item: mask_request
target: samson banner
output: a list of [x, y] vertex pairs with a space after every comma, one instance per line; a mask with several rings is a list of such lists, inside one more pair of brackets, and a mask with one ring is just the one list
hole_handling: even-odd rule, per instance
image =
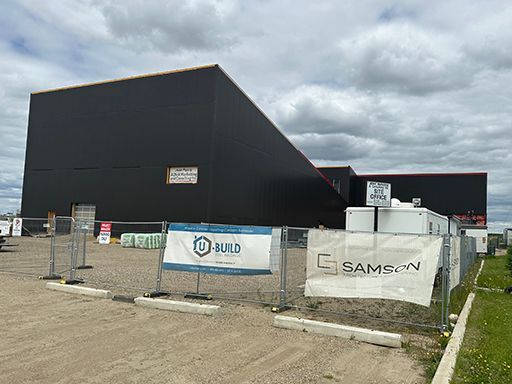
[[313, 229], [308, 233], [307, 266], [307, 278], [305, 288], [305, 296], [314, 296], [356, 298], [377, 298], [407, 301], [429, 307], [443, 239], [439, 236], [415, 235], [401, 235], [377, 233], [355, 233], [340, 231]]
[[249, 275], [270, 274], [270, 260], [272, 231], [272, 227], [241, 226], [173, 223], [169, 225], [168, 235], [163, 264], [164, 269], [215, 274]]
[[450, 292], [454, 288], [459, 285], [460, 281], [461, 265], [460, 266], [461, 258], [461, 241], [462, 239], [458, 236], [451, 236], [451, 243], [450, 266]]

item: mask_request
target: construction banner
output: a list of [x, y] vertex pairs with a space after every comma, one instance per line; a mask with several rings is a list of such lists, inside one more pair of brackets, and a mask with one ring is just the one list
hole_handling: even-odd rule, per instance
[[164, 269], [193, 272], [199, 272], [213, 274], [250, 275], [271, 274], [270, 262], [272, 231], [272, 227], [242, 226], [174, 223], [169, 226], [167, 242], [164, 257]]
[[443, 240], [442, 236], [371, 233], [357, 233], [341, 231], [313, 229], [308, 233], [307, 266], [307, 278], [305, 288], [305, 296], [312, 296], [355, 298], [369, 298], [390, 299], [411, 302], [425, 306], [429, 306]]
[[451, 290], [460, 284], [461, 264], [461, 241], [462, 239], [458, 236], [451, 236], [451, 243], [450, 266], [450, 290]]

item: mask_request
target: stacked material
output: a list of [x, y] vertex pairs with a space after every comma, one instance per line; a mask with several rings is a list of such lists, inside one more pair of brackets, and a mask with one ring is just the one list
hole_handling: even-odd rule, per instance
[[135, 237], [135, 248], [151, 249], [155, 249], [160, 248], [161, 238], [161, 234], [159, 233], [155, 233], [151, 234], [136, 234]]
[[161, 244], [161, 233], [140, 234], [134, 233], [126, 233], [121, 235], [121, 243], [122, 247], [138, 248], [145, 249], [155, 249], [160, 248]]
[[121, 234], [121, 243], [122, 247], [131, 248], [135, 247], [135, 238], [136, 234], [132, 233], [123, 233], [125, 234]]

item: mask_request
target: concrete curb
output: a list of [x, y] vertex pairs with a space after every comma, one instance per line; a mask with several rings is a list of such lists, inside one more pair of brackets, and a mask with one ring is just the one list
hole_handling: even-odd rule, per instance
[[431, 384], [448, 384], [452, 378], [458, 353], [462, 344], [470, 311], [475, 295], [474, 293], [470, 293], [461, 312], [458, 320], [436, 372], [432, 381]]
[[485, 259], [482, 259], [480, 267], [475, 277], [474, 281], [474, 285], [477, 286], [477, 281], [482, 271], [484, 265]]
[[110, 299], [112, 298], [112, 294], [110, 291], [97, 289], [75, 285], [69, 285], [50, 282], [46, 283], [46, 288], [51, 290], [83, 295], [99, 298]]
[[164, 299], [159, 299], [142, 297], [138, 297], [134, 299], [135, 304], [140, 306], [165, 310], [186, 313], [209, 315], [211, 316], [220, 314], [221, 307], [220, 306], [192, 303], [179, 301], [175, 301]]
[[344, 338], [384, 346], [396, 348], [400, 348], [402, 343], [402, 336], [399, 334], [390, 333], [336, 324], [284, 316], [280, 315], [276, 315], [273, 322], [273, 326], [280, 328], [290, 329]]

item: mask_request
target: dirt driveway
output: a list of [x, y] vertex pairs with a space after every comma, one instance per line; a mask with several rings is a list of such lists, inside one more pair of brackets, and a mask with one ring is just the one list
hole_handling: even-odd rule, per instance
[[224, 307], [224, 315], [215, 318], [167, 312], [137, 307], [131, 304], [82, 297], [46, 290], [43, 282], [31, 278], [0, 273], [0, 383], [12, 383], [245, 383], [425, 383], [421, 369], [404, 351], [333, 338], [272, 328], [272, 313], [266, 308], [231, 304]]

